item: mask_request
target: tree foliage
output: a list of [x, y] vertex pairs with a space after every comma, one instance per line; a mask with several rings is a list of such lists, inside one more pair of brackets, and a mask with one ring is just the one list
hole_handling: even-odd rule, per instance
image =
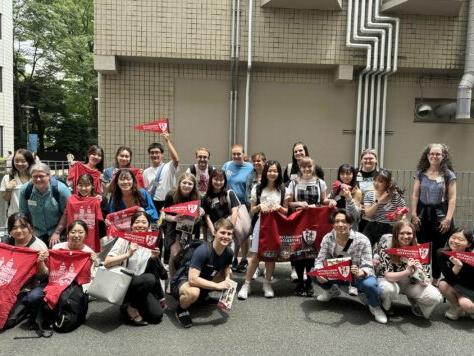
[[[97, 133], [97, 114], [95, 99], [97, 95], [97, 77], [93, 67], [93, 0], [14, 0], [14, 73], [15, 95], [15, 142], [18, 147], [25, 147], [27, 131], [39, 134], [39, 151], [54, 150], [73, 153], [80, 156], [89, 144], [96, 141]], [[29, 110], [23, 109], [24, 105], [34, 107]]]

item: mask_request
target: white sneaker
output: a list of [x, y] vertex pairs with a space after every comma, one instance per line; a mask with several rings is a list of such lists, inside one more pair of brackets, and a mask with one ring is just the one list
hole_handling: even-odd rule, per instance
[[245, 300], [248, 298], [248, 294], [249, 294], [251, 289], [250, 287], [250, 283], [244, 282], [244, 283], [239, 291], [237, 296], [239, 300]]
[[358, 295], [358, 291], [356, 287], [352, 285], [349, 285], [348, 290], [348, 294], [352, 296], [356, 296]]
[[274, 296], [274, 292], [270, 282], [269, 281], [265, 279], [263, 283], [263, 287], [264, 297], [267, 298], [273, 298]]
[[450, 307], [445, 313], [445, 317], [451, 320], [457, 320], [461, 317], [465, 316], [465, 313], [460, 307], [456, 306], [450, 305]]
[[260, 270], [257, 266], [257, 270], [256, 268], [255, 272], [252, 277], [252, 280], [254, 280], [258, 278], [260, 274]]
[[383, 295], [381, 299], [383, 309], [387, 311], [388, 310], [390, 310], [392, 302], [391, 297], [390, 295]]
[[336, 286], [332, 285], [330, 289], [327, 290], [325, 289], [324, 288], [322, 294], [318, 295], [316, 299], [321, 302], [327, 302], [331, 300], [331, 299], [340, 295], [340, 289]]
[[298, 276], [294, 267], [293, 266], [291, 273], [290, 278], [292, 282], [294, 282], [298, 280]]
[[371, 313], [375, 318], [375, 319], [378, 323], [385, 324], [387, 323], [387, 318], [380, 306], [374, 307], [373, 307], [369, 305], [369, 310]]

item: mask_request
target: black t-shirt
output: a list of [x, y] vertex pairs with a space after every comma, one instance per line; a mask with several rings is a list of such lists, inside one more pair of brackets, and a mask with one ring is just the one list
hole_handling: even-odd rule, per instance
[[[230, 210], [227, 197], [227, 193], [223, 196], [218, 193], [213, 193], [203, 198], [203, 208], [205, 212], [210, 218], [213, 223], [217, 221], [221, 218], [227, 218], [231, 213], [231, 208]], [[229, 190], [228, 194], [232, 208], [239, 206], [239, 201], [237, 197], [233, 191]]]
[[208, 280], [212, 280], [215, 276], [215, 275], [224, 270], [228, 266], [232, 263], [233, 256], [233, 252], [230, 247], [226, 247], [221, 255], [217, 255], [211, 245], [207, 244], [201, 244], [194, 252], [190, 262], [189, 268], [194, 268], [201, 271], [200, 277]]

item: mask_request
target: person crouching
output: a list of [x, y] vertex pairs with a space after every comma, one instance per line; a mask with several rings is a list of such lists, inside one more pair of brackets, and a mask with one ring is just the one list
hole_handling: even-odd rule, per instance
[[213, 290], [220, 291], [225, 290], [230, 288], [231, 265], [233, 256], [233, 250], [228, 246], [232, 243], [234, 225], [228, 220], [224, 219], [220, 219], [214, 225], [215, 231], [212, 243], [203, 242], [200, 246], [195, 249], [190, 260], [184, 263], [184, 265], [177, 269], [176, 275], [171, 282], [171, 290], [172, 294], [179, 302], [176, 312], [176, 317], [178, 321], [184, 328], [188, 328], [192, 326], [192, 320], [189, 311], [190, 306], [199, 300], [206, 301], [212, 300], [207, 294]]

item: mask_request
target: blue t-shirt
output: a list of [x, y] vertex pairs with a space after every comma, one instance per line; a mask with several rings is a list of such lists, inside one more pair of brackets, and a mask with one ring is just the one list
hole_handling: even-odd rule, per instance
[[233, 256], [233, 252], [230, 247], [226, 247], [221, 255], [217, 255], [213, 248], [205, 242], [195, 250], [192, 256], [190, 263], [189, 268], [194, 268], [201, 271], [200, 277], [207, 280], [211, 280], [221, 271], [222, 271], [232, 263]]
[[248, 176], [253, 172], [253, 167], [251, 163], [245, 162], [241, 165], [237, 165], [234, 161], [230, 161], [223, 164], [222, 168], [226, 175], [227, 181], [227, 188], [233, 190], [242, 204], [247, 204], [246, 185]]

